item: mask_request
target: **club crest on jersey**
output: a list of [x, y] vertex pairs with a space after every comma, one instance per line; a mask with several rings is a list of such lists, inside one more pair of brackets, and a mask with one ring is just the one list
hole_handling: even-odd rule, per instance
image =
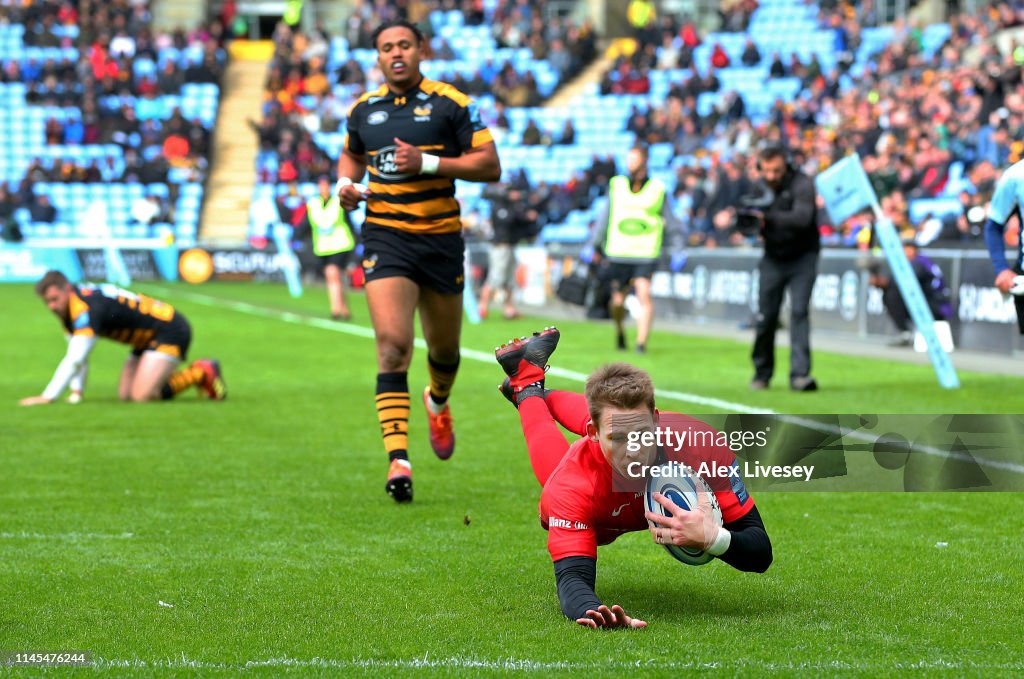
[[395, 154], [398, 146], [392, 145], [380, 149], [376, 155], [372, 157], [372, 165], [380, 177], [387, 179], [404, 179], [413, 175], [399, 172], [395, 163]]
[[376, 111], [371, 113], [367, 117], [367, 123], [370, 125], [378, 125], [382, 124], [388, 120], [389, 114], [385, 111]]
[[424, 105], [415, 107], [413, 111], [414, 115], [414, 121], [419, 122], [429, 122], [432, 111], [432, 103], [428, 103]]

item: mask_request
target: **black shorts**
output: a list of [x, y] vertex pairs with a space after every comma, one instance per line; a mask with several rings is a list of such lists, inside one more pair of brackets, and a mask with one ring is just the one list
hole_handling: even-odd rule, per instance
[[156, 351], [185, 361], [191, 340], [191, 328], [185, 317], [177, 311], [170, 322], [159, 329], [154, 337], [145, 347], [132, 349], [132, 355], [139, 357], [146, 351]]
[[1020, 334], [1024, 335], [1024, 296], [1013, 295], [1013, 297], [1018, 323], [1018, 327]]
[[392, 277], [408, 278], [421, 287], [447, 294], [462, 294], [464, 286], [464, 255], [465, 245], [461, 232], [442, 234], [415, 234], [392, 228], [365, 223], [363, 227], [362, 236], [363, 248], [362, 265], [367, 283], [380, 279]]
[[317, 256], [318, 264], [321, 271], [328, 265], [334, 265], [344, 270], [347, 267], [351, 257], [351, 251], [345, 251], [322, 256]]
[[643, 261], [636, 263], [609, 262], [601, 277], [603, 281], [610, 284], [613, 290], [621, 290], [627, 288], [634, 279], [643, 278], [650, 280], [656, 268], [656, 261]]

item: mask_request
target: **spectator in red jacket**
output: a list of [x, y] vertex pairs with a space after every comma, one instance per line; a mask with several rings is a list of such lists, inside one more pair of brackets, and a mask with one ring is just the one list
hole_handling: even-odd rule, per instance
[[720, 43], [715, 43], [710, 59], [710, 63], [717, 69], [730, 67], [731, 60]]

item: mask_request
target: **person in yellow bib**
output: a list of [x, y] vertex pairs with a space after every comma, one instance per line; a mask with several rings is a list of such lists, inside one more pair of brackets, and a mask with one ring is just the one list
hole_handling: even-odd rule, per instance
[[293, 28], [299, 25], [301, 21], [304, 0], [286, 0], [282, 18], [285, 24]]
[[610, 311], [616, 327], [617, 346], [621, 351], [627, 348], [624, 326], [625, 312], [625, 299], [631, 285], [639, 304], [636, 345], [636, 353], [645, 353], [654, 315], [654, 305], [651, 293], [651, 279], [668, 237], [668, 251], [672, 253], [672, 270], [679, 270], [686, 258], [682, 255], [682, 227], [670, 209], [666, 186], [659, 179], [649, 177], [647, 164], [648, 156], [646, 148], [638, 146], [629, 151], [626, 158], [628, 176], [616, 175], [610, 181], [607, 209], [599, 216], [592, 245], [596, 259], [602, 260], [602, 277], [611, 287]]
[[634, 30], [634, 37], [641, 46], [653, 42], [657, 44], [660, 40], [655, 39], [658, 34], [656, 26], [657, 14], [655, 3], [651, 0], [631, 0], [627, 6], [627, 20]]
[[334, 194], [332, 185], [326, 177], [321, 177], [318, 182], [318, 195], [310, 199], [306, 205], [306, 221], [310, 232], [313, 250], [319, 261], [326, 283], [332, 318], [336, 320], [346, 321], [351, 320], [351, 313], [346, 300], [343, 276], [356, 242], [348, 216], [342, 206], [339, 197]]

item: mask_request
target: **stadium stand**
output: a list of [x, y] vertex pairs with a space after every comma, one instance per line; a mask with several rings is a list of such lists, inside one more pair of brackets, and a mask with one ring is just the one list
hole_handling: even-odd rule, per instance
[[[369, 39], [375, 26], [392, 15], [393, 7], [358, 3], [345, 36], [330, 36], [321, 26], [307, 35], [280, 24], [274, 35], [276, 50], [268, 71], [266, 103], [261, 121], [251, 123], [261, 142], [257, 165], [258, 181], [254, 189], [254, 204], [265, 205], [275, 201], [282, 221], [293, 223], [301, 220], [301, 196], [312, 196], [316, 177], [334, 174], [334, 164], [344, 141], [344, 118], [350, 106], [362, 93], [383, 83]], [[553, 93], [560, 82], [577, 74], [596, 55], [596, 38], [588, 23], [578, 25], [557, 15], [543, 19], [540, 4], [502, 1], [484, 3], [480, 12], [435, 9], [421, 25], [428, 29], [434, 58], [423, 64], [424, 75], [451, 83], [476, 98], [482, 111], [509, 110], [527, 104], [537, 106]], [[460, 182], [459, 196], [470, 212], [487, 212], [488, 204], [480, 199], [482, 186]], [[261, 243], [266, 237], [267, 219], [253, 219], [250, 237]]]
[[[765, 139], [783, 139], [804, 171], [815, 173], [849, 152], [859, 152], [886, 209], [906, 237], [972, 246], [980, 243], [980, 225], [968, 217], [987, 202], [997, 170], [1024, 155], [1020, 66], [1024, 51], [1003, 55], [982, 47], [980, 69], [968, 69], [959, 62], [964, 51], [998, 30], [1021, 23], [1021, 10], [1001, 4], [980, 15], [956, 14], [946, 23], [917, 27], [900, 19], [883, 26], [871, 5], [770, 0], [758, 3], [733, 3], [723, 15], [723, 30], [701, 36], [691, 23], [663, 15], [636, 30], [641, 41], [621, 54], [604, 77], [565, 107], [543, 107], [534, 95], [503, 96], [501, 72], [534, 76], [541, 99], [562, 81], [529, 35], [537, 17], [504, 14], [505, 2], [487, 2], [478, 10], [434, 10], [419, 23], [430, 27], [435, 59], [424, 66], [428, 76], [451, 80], [477, 98], [499, 143], [506, 181], [526, 182], [542, 205], [542, 243], [579, 243], [588, 239], [608, 174], [628, 147], [639, 140], [649, 145], [651, 172], [676, 188], [676, 211], [690, 228], [692, 245], [744, 245], [750, 240], [735, 231], [728, 209], [749, 181], [751, 152]], [[319, 57], [330, 87], [321, 94], [287, 93], [289, 76], [280, 65], [294, 51], [290, 35], [278, 35], [279, 55], [268, 77], [269, 96], [261, 136], [257, 198], [281, 201], [290, 192], [309, 196], [316, 173], [332, 170], [344, 137], [344, 114], [353, 98], [380, 82], [368, 36], [384, 15], [362, 2], [343, 36], [303, 36], [304, 54]], [[832, 226], [821, 210], [825, 243], [865, 248], [870, 242], [870, 221], [863, 218]], [[459, 195], [469, 224], [487, 219], [489, 208], [478, 185], [460, 182]], [[314, 169], [306, 171], [294, 161], [301, 143], [313, 140]], [[284, 155], [273, 129], [290, 131]], [[565, 44], [578, 29], [563, 21]], [[567, 78], [578, 72], [578, 65], [564, 72]], [[560, 141], [570, 127], [570, 144]]]
[[[1012, 142], [1021, 129], [1020, 55], [984, 53], [981, 72], [959, 65], [964, 49], [996, 30], [1021, 23], [1019, 10], [994, 12], [981, 17], [957, 15], [948, 23], [918, 28], [901, 22], [875, 27], [848, 4], [829, 11], [794, 0], [772, 0], [751, 11], [743, 32], [720, 32], [698, 37], [684, 25], [663, 22], [661, 35], [619, 59], [606, 76], [572, 107], [582, 142], [595, 137], [621, 152], [630, 139], [615, 138], [624, 129], [651, 146], [651, 172], [677, 187], [677, 211], [690, 227], [692, 245], [742, 245], [750, 240], [735, 230], [730, 209], [749, 181], [751, 152], [761, 140], [782, 137], [803, 169], [814, 174], [852, 150], [860, 153], [885, 206], [905, 235], [926, 243], [980, 245], [980, 224], [975, 220], [992, 189], [993, 170], [1021, 157], [1024, 146]], [[822, 234], [827, 244], [867, 247], [871, 228], [861, 229], [857, 223], [830, 225], [823, 210]], [[586, 238], [585, 220], [575, 215], [571, 221], [545, 228], [545, 239]], [[510, 116], [512, 138], [523, 130], [517, 116]], [[752, 45], [758, 56], [745, 66], [743, 56]]]
[[[48, 0], [4, 6], [0, 21], [0, 129], [5, 130], [5, 142], [0, 148], [0, 180], [16, 198], [12, 215], [26, 238], [94, 236], [94, 224], [84, 222], [98, 218], [97, 205], [104, 207], [111, 235], [120, 238], [144, 238], [171, 229], [180, 245], [192, 245], [197, 237], [210, 134], [217, 118], [220, 74], [226, 59], [219, 24], [190, 32], [152, 35], [147, 2], [59, 3]], [[57, 212], [54, 221], [33, 222], [33, 209], [44, 196]]]

